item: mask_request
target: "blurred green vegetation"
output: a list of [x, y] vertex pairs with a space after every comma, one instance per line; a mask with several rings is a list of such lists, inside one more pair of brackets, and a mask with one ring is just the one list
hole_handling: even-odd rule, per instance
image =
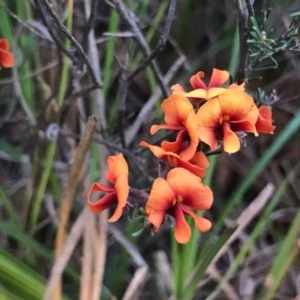
[[[148, 189], [157, 175], [157, 163], [148, 153], [139, 151], [138, 145], [141, 140], [158, 143], [157, 137], [149, 136], [149, 125], [163, 120], [159, 105], [162, 99], [158, 83], [150, 66], [128, 83], [125, 108], [121, 80], [124, 65], [128, 65], [126, 75], [135, 70], [145, 58], [133, 36], [126, 36], [130, 29], [122, 17], [104, 2], [99, 1], [94, 27], [95, 38], [100, 64], [102, 90], [96, 96], [89, 92], [77, 94], [92, 84], [86, 71], [73, 63], [55, 44], [42, 20], [40, 12], [31, 1], [0, 0], [0, 35], [9, 41], [17, 63], [13, 70], [0, 69], [0, 299], [43, 299], [52, 267], [55, 261], [55, 240], [59, 218], [59, 210], [70, 164], [87, 116], [93, 114], [100, 119], [102, 113], [106, 116], [107, 128], [98, 128], [96, 138], [105, 138], [106, 142], [122, 148], [122, 136], [126, 134], [149, 99], [153, 97], [155, 101], [133, 140], [126, 145], [125, 153], [132, 171], [130, 182], [137, 188]], [[122, 237], [119, 241], [109, 228], [103, 283], [97, 283], [102, 289], [102, 299], [111, 299], [112, 295], [121, 299], [139, 268], [146, 265], [150, 272], [142, 284], [139, 299], [167, 299], [171, 294], [176, 299], [231, 299], [229, 289], [242, 300], [246, 289], [253, 299], [291, 299], [299, 294], [299, 286], [292, 282], [299, 282], [300, 271], [299, 264], [299, 134], [300, 120], [299, 103], [292, 101], [299, 98], [299, 54], [288, 51], [268, 51], [266, 55], [278, 63], [275, 70], [258, 69], [249, 74], [250, 80], [246, 91], [255, 98], [259, 86], [264, 92], [266, 103], [273, 106], [273, 118], [277, 127], [274, 136], [247, 137], [247, 146], [235, 155], [222, 154], [210, 157], [210, 168], [203, 182], [214, 190], [214, 205], [208, 216], [214, 224], [211, 232], [200, 235], [192, 223], [193, 236], [189, 243], [183, 246], [176, 243], [171, 235], [172, 231], [164, 228], [153, 237], [146, 228], [138, 237], [131, 236], [141, 226], [128, 222], [125, 217], [115, 226]], [[234, 2], [202, 1], [178, 1], [169, 40], [163, 49], [157, 53], [156, 59], [163, 74], [167, 74], [179, 57], [185, 57], [185, 61], [172, 74], [167, 86], [178, 83], [188, 86], [189, 77], [201, 69], [209, 76], [212, 68], [228, 69], [233, 81], [236, 77], [240, 50]], [[162, 34], [170, 1], [124, 1], [134, 13], [138, 24], [150, 47], [154, 48]], [[102, 155], [117, 152], [114, 148], [95, 141], [81, 173], [81, 180], [70, 216], [70, 229], [85, 206], [85, 195], [91, 183], [102, 179], [105, 168]], [[217, 270], [217, 277], [208, 271], [214, 258], [235, 231], [235, 220], [268, 183], [272, 183], [276, 189], [268, 203], [241, 233], [214, 266]], [[277, 38], [289, 29], [291, 22], [299, 28], [299, 4], [294, 1], [273, 1], [266, 28]], [[63, 275], [63, 299], [82, 299], [82, 283], [89, 279], [81, 278], [84, 250], [80, 241], [74, 249]], [[84, 39], [87, 21], [83, 0], [70, 1], [53, 1], [53, 6], [61, 19], [80, 43]], [[256, 34], [252, 35], [255, 46], [263, 29], [262, 2], [256, 1], [254, 5]], [[53, 26], [54, 30], [66, 49], [74, 52], [74, 46]], [[163, 264], [157, 258], [159, 253], [165, 253]], [[103, 99], [105, 111], [98, 111]], [[88, 234], [85, 229], [81, 239], [86, 239]], [[256, 48], [259, 57], [262, 48]], [[116, 37], [114, 33], [122, 33], [121, 37]], [[259, 45], [268, 49], [269, 44]]]

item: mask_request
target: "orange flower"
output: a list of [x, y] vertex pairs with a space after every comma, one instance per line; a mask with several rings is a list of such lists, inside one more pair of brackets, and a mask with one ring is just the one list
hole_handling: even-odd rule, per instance
[[189, 140], [190, 144], [186, 148], [182, 150], [179, 154], [184, 160], [190, 160], [194, 155], [199, 142], [197, 130], [197, 124], [196, 115], [194, 111], [193, 107], [189, 100], [183, 96], [174, 94], [170, 96], [170, 97], [163, 101], [161, 107], [165, 115], [164, 119], [167, 124], [159, 125], [153, 125], [150, 130], [150, 132], [153, 136], [159, 129], [167, 129], [177, 131], [179, 131], [178, 135], [184, 135], [187, 133]]
[[227, 90], [215, 98], [208, 101], [200, 107], [197, 113], [199, 137], [201, 140], [210, 146], [212, 150], [218, 149], [218, 140], [223, 141], [224, 151], [230, 153], [237, 152], [240, 148], [239, 136], [243, 135], [245, 131], [253, 133], [257, 136], [258, 134], [255, 125], [258, 118], [258, 110], [252, 97], [239, 90]]
[[275, 128], [276, 127], [272, 125], [272, 113], [271, 109], [267, 106], [262, 105], [258, 110], [259, 110], [259, 115], [257, 121], [255, 125], [257, 132], [262, 133], [269, 133], [273, 134]]
[[211, 227], [211, 222], [208, 220], [195, 214], [190, 208], [198, 210], [206, 210], [210, 208], [212, 204], [213, 198], [212, 192], [210, 188], [203, 185], [200, 178], [182, 168], [173, 168], [168, 174], [166, 180], [162, 178], [155, 179], [146, 207], [147, 218], [153, 225], [153, 229], [156, 233], [165, 219], [165, 215], [168, 214], [175, 218], [175, 239], [180, 243], [187, 243], [191, 236], [191, 230], [183, 215], [190, 215], [194, 220], [198, 229], [203, 232], [208, 231]]
[[[108, 221], [113, 222], [117, 221], [121, 217], [124, 207], [126, 206], [127, 200], [129, 194], [128, 175], [128, 166], [122, 154], [119, 154], [115, 156], [109, 156], [107, 160], [108, 165], [108, 169], [106, 173], [106, 179], [115, 186], [113, 187], [106, 186], [98, 183], [94, 183], [91, 187], [87, 195], [87, 199], [89, 208], [91, 212], [95, 213], [99, 213], [111, 206], [117, 204], [116, 210], [115, 211]], [[107, 192], [107, 194], [99, 199], [94, 203], [91, 202], [91, 193], [94, 192], [100, 192], [98, 191]]]
[[14, 57], [12, 53], [10, 52], [9, 51], [9, 44], [7, 40], [5, 39], [0, 39], [0, 70], [1, 68], [2, 67], [9, 68], [14, 66]]
[[171, 166], [176, 167], [181, 167], [188, 170], [197, 176], [203, 177], [205, 174], [205, 170], [209, 165], [208, 159], [207, 158], [203, 152], [199, 151], [195, 153], [191, 160], [187, 161], [183, 160], [179, 155], [173, 152], [166, 151], [164, 148], [157, 146], [151, 145], [143, 141], [140, 144], [140, 146], [145, 147], [150, 149], [155, 156], [166, 162]]
[[[191, 92], [186, 93], [183, 88], [180, 84], [172, 85], [171, 89], [173, 93], [183, 94], [184, 96], [189, 97], [196, 103], [197, 103], [203, 99], [209, 100], [223, 93], [227, 89], [222, 87], [228, 80], [230, 75], [228, 71], [216, 69], [214, 67], [208, 86], [201, 79], [205, 77], [205, 73], [201, 71], [197, 73], [190, 78], [190, 83], [193, 89]], [[234, 83], [229, 86], [228, 89], [238, 89], [244, 91], [244, 84], [238, 85]]]

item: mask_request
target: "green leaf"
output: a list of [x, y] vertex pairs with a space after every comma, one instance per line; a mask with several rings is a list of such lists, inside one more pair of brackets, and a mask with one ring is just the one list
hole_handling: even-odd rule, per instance
[[[6, 290], [14, 295], [23, 299], [38, 300], [43, 299], [44, 292], [46, 287], [46, 281], [37, 273], [27, 266], [22, 262], [3, 250], [0, 249], [0, 283]], [[63, 299], [67, 299], [65, 296]]]

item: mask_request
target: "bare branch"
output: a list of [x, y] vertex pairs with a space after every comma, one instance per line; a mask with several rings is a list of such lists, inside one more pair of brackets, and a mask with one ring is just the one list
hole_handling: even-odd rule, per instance
[[173, 20], [177, 2], [177, 0], [171, 0], [168, 13], [165, 27], [162, 35], [159, 41], [152, 52], [151, 53], [140, 65], [137, 69], [133, 71], [131, 75], [128, 78], [129, 82], [130, 81], [148, 66], [157, 54], [165, 45], [168, 39], [169, 33], [170, 33], [171, 25]]
[[100, 88], [100, 85], [95, 74], [88, 57], [85, 52], [83, 48], [71, 33], [64, 25], [55, 11], [52, 5], [46, 0], [42, 0], [43, 2], [50, 14], [53, 18], [56, 24], [61, 31], [71, 42], [78, 51], [84, 60], [87, 66], [91, 76], [94, 84], [99, 86]]
[[[115, 6], [115, 8], [117, 11], [129, 25], [134, 33], [134, 37], [141, 50], [144, 54], [147, 57], [151, 55], [151, 51], [149, 46], [146, 40], [141, 31], [136, 23], [134, 13], [129, 10], [121, 0], [112, 0], [112, 2]], [[164, 96], [164, 97], [168, 97], [169, 93], [169, 90], [165, 84], [164, 85], [163, 77], [159, 68], [155, 60], [152, 60], [151, 63], [150, 63], [155, 76]], [[108, 4], [110, 4], [109, 1]]]

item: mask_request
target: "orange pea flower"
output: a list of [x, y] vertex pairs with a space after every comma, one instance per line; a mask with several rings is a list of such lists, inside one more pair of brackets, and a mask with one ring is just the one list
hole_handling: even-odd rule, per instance
[[[99, 183], [94, 183], [91, 187], [87, 195], [87, 199], [89, 208], [91, 212], [95, 213], [99, 213], [113, 205], [117, 205], [116, 209], [114, 213], [108, 221], [111, 222], [115, 222], [121, 217], [123, 210], [127, 203], [127, 199], [129, 194], [128, 175], [128, 166], [122, 154], [119, 154], [115, 156], [109, 156], [107, 160], [108, 165], [108, 169], [106, 173], [106, 179], [115, 186], [113, 187], [103, 185]], [[108, 193], [99, 199], [94, 203], [91, 200], [91, 193], [100, 191]]]
[[185, 160], [190, 160], [194, 155], [199, 142], [197, 128], [197, 121], [195, 112], [192, 105], [187, 98], [181, 95], [174, 94], [162, 102], [161, 107], [165, 115], [164, 119], [167, 124], [159, 125], [153, 125], [150, 130], [150, 132], [153, 136], [159, 129], [167, 129], [176, 131], [180, 131], [177, 133], [183, 135], [187, 134], [190, 142], [188, 146], [178, 154]]
[[239, 135], [244, 134], [244, 132], [249, 132], [253, 133], [257, 136], [258, 134], [255, 126], [259, 113], [252, 97], [239, 90], [227, 90], [215, 98], [208, 101], [201, 106], [198, 111], [197, 114], [199, 137], [202, 141], [209, 145], [212, 150], [218, 149], [218, 140], [223, 141], [224, 151], [230, 153], [237, 152], [240, 148]]
[[[180, 84], [173, 85], [171, 88], [172, 92], [182, 94], [187, 97], [191, 97], [194, 102], [197, 103], [203, 99], [208, 100], [214, 98], [222, 93], [227, 90], [227, 89], [222, 87], [228, 80], [230, 75], [228, 71], [216, 69], [214, 68], [208, 85], [205, 84], [202, 79], [205, 77], [205, 73], [201, 71], [197, 73], [190, 78], [190, 83], [193, 89], [191, 92], [186, 93], [183, 88]], [[229, 86], [228, 89], [234, 89], [238, 89], [244, 91], [244, 84], [238, 85], [234, 83]]]
[[164, 221], [166, 214], [171, 215], [175, 220], [175, 239], [180, 243], [187, 243], [191, 236], [191, 230], [185, 219], [185, 215], [189, 215], [193, 218], [198, 229], [203, 232], [208, 231], [211, 227], [211, 222], [208, 220], [195, 214], [190, 208], [198, 210], [207, 210], [212, 206], [213, 196], [211, 189], [203, 185], [200, 178], [182, 168], [173, 168], [168, 174], [166, 179], [160, 178], [155, 180], [147, 202], [145, 207], [148, 221], [153, 224], [153, 229], [156, 233]]
[[259, 110], [259, 115], [257, 121], [255, 125], [257, 132], [262, 133], [269, 133], [273, 134], [275, 128], [276, 127], [272, 125], [272, 113], [271, 109], [267, 106], [262, 105], [258, 110]]
[[177, 153], [167, 151], [162, 147], [151, 145], [143, 141], [139, 145], [143, 147], [149, 148], [154, 155], [162, 160], [166, 162], [171, 166], [176, 167], [181, 167], [188, 170], [197, 176], [204, 177], [206, 168], [210, 165], [207, 158], [203, 152], [199, 151], [195, 153], [191, 160], [187, 161], [183, 160]]
[[9, 51], [9, 44], [7, 40], [5, 39], [0, 39], [0, 70], [1, 68], [2, 67], [9, 68], [14, 66], [14, 57], [12, 53], [10, 52]]

